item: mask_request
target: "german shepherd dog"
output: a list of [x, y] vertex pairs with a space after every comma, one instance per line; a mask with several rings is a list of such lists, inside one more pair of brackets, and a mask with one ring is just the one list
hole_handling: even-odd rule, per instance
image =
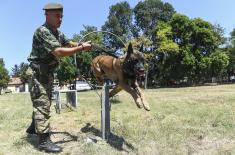
[[127, 92], [133, 97], [137, 107], [141, 108], [144, 107], [148, 112], [150, 109], [149, 105], [145, 99], [143, 94], [141, 91], [137, 81], [137, 78], [144, 75], [144, 61], [145, 59], [143, 53], [143, 46], [141, 47], [139, 51], [135, 50], [134, 51], [132, 45], [130, 42], [127, 52], [122, 56], [117, 58], [110, 56], [106, 55], [102, 55], [95, 57], [92, 61], [91, 65], [91, 69], [94, 75], [100, 84], [104, 84], [104, 79], [109, 79], [116, 83], [116, 86], [109, 93], [109, 97], [112, 97], [123, 89]]

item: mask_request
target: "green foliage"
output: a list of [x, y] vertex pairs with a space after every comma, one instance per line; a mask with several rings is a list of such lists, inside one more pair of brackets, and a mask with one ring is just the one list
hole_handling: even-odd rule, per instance
[[175, 13], [169, 22], [172, 28], [173, 36], [174, 41], [180, 46], [187, 46], [188, 43], [189, 45], [190, 37], [190, 36], [192, 32], [192, 26], [190, 22], [190, 20], [187, 16]]
[[151, 37], [149, 38], [154, 39], [154, 30], [160, 21], [166, 22], [170, 20], [173, 14], [175, 13], [174, 9], [171, 4], [167, 3], [164, 3], [160, 0], [147, 0], [143, 1], [140, 1], [135, 7], [133, 11], [134, 11], [134, 15], [136, 27], [140, 28], [140, 29], [145, 35]]
[[91, 71], [90, 67], [92, 59], [92, 55], [91, 54], [86, 52], [86, 53], [84, 52], [82, 53], [77, 54], [77, 66], [78, 76], [82, 76], [86, 78], [90, 78], [91, 76]]
[[[97, 27], [91, 26], [84, 26], [84, 30], [81, 30], [79, 34], [76, 34], [74, 35], [72, 40], [76, 42], [80, 42], [79, 41], [83, 42], [88, 41], [93, 41], [91, 42], [100, 46], [100, 47], [104, 47], [103, 40], [102, 42], [103, 37], [103, 33], [99, 32], [98, 31]], [[92, 52], [89, 52], [89, 56], [90, 54], [93, 59], [95, 57], [99, 54], [94, 52], [90, 51]], [[82, 55], [84, 54], [80, 54], [80, 56]], [[79, 61], [76, 62], [79, 63]]]
[[203, 20], [199, 18], [198, 18], [191, 20], [191, 26], [193, 24], [190, 37], [190, 43], [192, 46], [192, 51], [196, 53], [194, 54], [197, 54], [199, 60], [201, 56], [207, 55], [207, 56], [216, 51], [214, 50], [217, 48], [218, 48], [221, 42], [219, 34], [215, 32], [213, 27], [210, 23]]
[[140, 48], [143, 44], [144, 48], [151, 48], [152, 44], [152, 41], [147, 37], [143, 35], [144, 36], [137, 37], [132, 39], [124, 45], [126, 46], [127, 48], [130, 42], [131, 42], [133, 47], [136, 48]]
[[30, 76], [26, 74], [26, 72], [29, 66], [27, 63], [22, 62], [20, 65], [20, 78], [23, 84], [24, 83], [25, 83], [29, 81], [30, 77]]
[[182, 76], [181, 79], [184, 77], [188, 77], [188, 80], [191, 81], [195, 76], [195, 72], [197, 64], [197, 60], [193, 53], [191, 52], [190, 51], [191, 48], [187, 47], [182, 47], [180, 50], [180, 54], [182, 58], [182, 60], [180, 62], [181, 66], [180, 67], [182, 68], [181, 73]]
[[227, 54], [229, 57], [229, 64], [227, 68], [227, 72], [229, 76], [230, 76], [234, 75], [235, 71], [235, 29], [233, 29], [233, 30], [230, 34], [231, 36], [229, 38], [229, 42], [227, 46], [226, 45], [226, 50]]
[[0, 63], [0, 93], [1, 95], [1, 90], [6, 87], [7, 87], [7, 85], [10, 79], [10, 77], [9, 77], [7, 69], [5, 67], [3, 59], [2, 59]]
[[164, 79], [163, 83], [166, 83], [165, 79], [166, 80], [172, 79], [177, 80], [183, 79], [187, 77], [189, 81], [201, 81], [207, 77], [218, 76], [225, 72], [225, 68], [228, 64], [228, 58], [225, 53], [218, 55], [217, 50], [223, 41], [222, 36], [221, 38], [222, 30], [218, 25], [217, 27], [213, 26], [209, 23], [199, 18], [193, 19], [189, 19], [186, 15], [174, 14], [171, 20], [167, 23], [160, 23], [156, 28], [156, 33], [157, 43], [156, 48], [157, 52], [164, 53], [162, 58], [161, 55], [163, 54], [158, 54], [160, 59], [158, 60], [162, 63], [159, 63], [160, 72], [164, 73], [163, 77], [157, 77], [160, 79]]
[[190, 49], [186, 47], [187, 48], [182, 48], [180, 52], [181, 52], [183, 58], [182, 61], [183, 66], [184, 65], [191, 66], [195, 66], [196, 64], [196, 59], [192, 52], [190, 52]]
[[224, 73], [226, 72], [226, 67], [228, 66], [229, 62], [229, 58], [227, 54], [220, 50], [217, 50], [217, 51], [213, 53], [210, 55], [211, 59], [211, 66], [212, 76], [220, 76]]
[[13, 68], [11, 69], [12, 71], [12, 76], [15, 77], [19, 77], [20, 75], [20, 66], [16, 64], [15, 64]]
[[172, 36], [172, 29], [170, 25], [166, 23], [159, 23], [158, 27], [157, 25], [156, 35], [157, 41], [157, 46], [156, 44], [157, 49], [155, 49], [159, 52], [177, 52], [175, 53], [179, 52], [179, 46], [173, 41]]
[[0, 58], [0, 65], [4, 65], [3, 66], [5, 65], [4, 62], [3, 58]]
[[[102, 30], [114, 33], [115, 34], [118, 36], [125, 42], [131, 38], [132, 18], [132, 11], [129, 4], [125, 1], [124, 1], [111, 6], [110, 9], [107, 21], [105, 23], [102, 27]], [[123, 47], [123, 45], [121, 41], [112, 35], [108, 34], [104, 34], [104, 41], [106, 45], [107, 46], [118, 49]]]
[[[83, 52], [76, 54], [77, 70], [77, 76], [80, 77], [82, 76], [86, 78], [90, 78], [92, 75], [91, 76], [90, 64], [93, 58], [100, 54], [101, 53], [98, 53], [103, 51], [96, 52], [91, 50], [95, 50], [96, 49], [92, 49], [88, 52]], [[82, 42], [83, 41], [88, 41], [88, 40], [92, 41], [92, 43], [96, 44], [101, 47], [104, 47], [103, 38], [104, 33], [96, 32], [97, 31], [98, 31], [96, 27], [92, 26], [84, 26], [84, 30], [80, 31], [80, 34], [75, 36], [74, 36], [73, 40], [76, 41], [80, 41], [81, 38], [83, 38]], [[90, 35], [87, 35], [88, 34]]]
[[211, 59], [211, 58], [207, 56], [203, 57], [202, 57], [200, 62], [197, 62], [198, 66], [197, 64], [197, 68], [199, 72], [196, 74], [197, 78], [206, 78], [211, 77], [211, 69], [210, 71], [211, 67], [211, 62], [212, 64]]
[[220, 43], [218, 44], [222, 44], [221, 45], [226, 43], [227, 39], [224, 35], [225, 34], [224, 31], [225, 33], [225, 28], [224, 28], [219, 24], [214, 24], [213, 26], [213, 30], [215, 34], [216, 36], [217, 34]]
[[59, 66], [57, 72], [57, 78], [59, 79], [60, 83], [61, 84], [68, 83], [72, 83], [74, 80], [76, 76], [76, 73], [77, 71], [73, 61], [73, 58], [71, 57], [64, 57], [59, 60]]
[[24, 83], [28, 82], [28, 81], [30, 77], [30, 76], [26, 74], [26, 72], [29, 66], [27, 63], [22, 62], [22, 64], [21, 62], [18, 66], [16, 63], [12, 69], [12, 76], [15, 77], [20, 77], [20, 78], [23, 84]]

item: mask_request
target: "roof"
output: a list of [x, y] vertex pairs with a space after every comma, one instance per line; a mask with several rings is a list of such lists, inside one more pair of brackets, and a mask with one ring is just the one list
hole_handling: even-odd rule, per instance
[[23, 84], [20, 78], [18, 77], [13, 77], [9, 80], [11, 81], [7, 84], [10, 85], [19, 85]]

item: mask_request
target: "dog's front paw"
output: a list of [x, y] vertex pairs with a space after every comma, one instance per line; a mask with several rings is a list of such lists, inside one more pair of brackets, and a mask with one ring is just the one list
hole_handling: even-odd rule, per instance
[[142, 108], [143, 106], [142, 102], [140, 98], [137, 98], [136, 101], [135, 101], [138, 108]]
[[148, 103], [146, 104], [147, 103], [143, 104], [144, 108], [146, 111], [150, 111], [150, 107]]

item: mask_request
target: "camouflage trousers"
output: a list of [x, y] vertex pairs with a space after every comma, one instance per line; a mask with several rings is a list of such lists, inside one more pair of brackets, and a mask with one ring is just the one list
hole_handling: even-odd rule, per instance
[[50, 130], [50, 124], [49, 120], [51, 116], [50, 115], [51, 99], [52, 93], [51, 95], [53, 80], [53, 76], [50, 72], [48, 75], [38, 75], [37, 73], [33, 73], [32, 76], [30, 83], [30, 94], [33, 105], [33, 110], [32, 119], [34, 119], [35, 123], [35, 127], [36, 133], [40, 134], [44, 133], [48, 133]]

